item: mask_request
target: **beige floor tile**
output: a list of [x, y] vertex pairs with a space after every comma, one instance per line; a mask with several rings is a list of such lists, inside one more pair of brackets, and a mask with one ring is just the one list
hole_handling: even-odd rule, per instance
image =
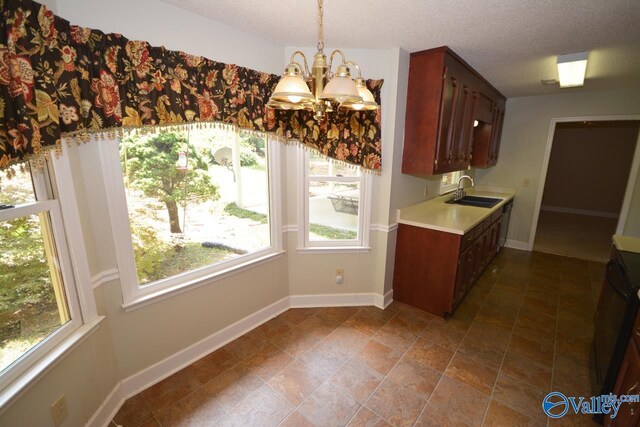
[[539, 422], [546, 421], [547, 417], [542, 410], [541, 405], [542, 400], [548, 392], [535, 387], [503, 373], [500, 373], [494, 390], [492, 398], [514, 410], [530, 417]]
[[427, 401], [435, 388], [441, 377], [441, 373], [418, 362], [410, 358], [405, 356], [397, 364], [386, 377], [397, 383], [413, 391]]
[[323, 310], [320, 308], [291, 308], [278, 316], [278, 318], [291, 325], [291, 326], [295, 326], [301, 323], [307, 319]]
[[240, 362], [237, 358], [223, 348], [221, 348], [198, 360], [188, 367], [186, 368], [201, 384], [205, 384]]
[[346, 354], [351, 355], [359, 350], [368, 342], [369, 338], [355, 329], [347, 327], [341, 325], [330, 334], [323, 340], [325, 343], [333, 346], [338, 350]]
[[129, 399], [127, 399], [119, 410], [114, 418], [114, 422], [124, 427], [137, 427], [145, 421], [153, 417], [153, 414], [140, 394], [139, 394]]
[[262, 385], [263, 383], [259, 378], [250, 372], [248, 368], [241, 364], [235, 366], [203, 386], [215, 400], [224, 410], [229, 411], [247, 396]]
[[433, 405], [430, 402], [425, 408], [415, 425], [417, 427], [470, 427], [469, 425], [450, 416], [448, 412]]
[[329, 382], [337, 385], [350, 394], [354, 399], [360, 403], [364, 403], [383, 380], [384, 376], [378, 372], [354, 360], [350, 360], [345, 364], [330, 378]]
[[269, 385], [292, 404], [297, 407], [318, 387], [329, 377], [329, 373], [325, 371], [299, 361], [295, 361], [288, 366], [273, 377], [268, 382]]
[[433, 393], [429, 402], [448, 413], [453, 420], [471, 425], [481, 425], [489, 400], [488, 396], [468, 386], [446, 376], [443, 376]]
[[384, 375], [388, 373], [398, 361], [402, 355], [402, 352], [395, 350], [380, 343], [374, 339], [372, 339], [365, 344], [353, 357], [354, 360], [360, 362]]
[[276, 426], [290, 415], [295, 409], [293, 406], [267, 385], [263, 385], [242, 401], [229, 412], [231, 419], [231, 425], [240, 427], [249, 426], [263, 427]]
[[501, 372], [534, 386], [542, 390], [550, 391], [552, 376], [552, 368], [541, 364], [524, 356], [507, 351], [501, 368]]
[[260, 336], [269, 340], [270, 340], [281, 334], [286, 332], [292, 329], [292, 325], [286, 322], [280, 318], [276, 317], [266, 322], [257, 328], [255, 330]]
[[324, 309], [317, 315], [321, 318], [331, 320], [338, 323], [343, 323], [350, 318], [360, 311], [360, 307], [330, 307]]
[[304, 329], [295, 328], [273, 338], [271, 342], [281, 349], [285, 351], [290, 355], [295, 358], [300, 356], [316, 344], [323, 338]]
[[461, 353], [456, 353], [445, 371], [445, 375], [469, 386], [487, 395], [491, 395], [498, 374], [497, 370], [477, 362]]
[[259, 377], [264, 381], [267, 381], [295, 360], [285, 352], [279, 349], [272, 344], [269, 344], [252, 356], [242, 362], [244, 366], [248, 368], [251, 372]]
[[222, 348], [240, 360], [244, 360], [249, 357], [268, 344], [267, 340], [260, 336], [260, 333], [254, 330], [240, 337], [226, 345]]
[[343, 426], [347, 424], [359, 409], [361, 405], [342, 388], [329, 382], [326, 382], [318, 388], [298, 409], [301, 414], [317, 426]]
[[388, 323], [380, 329], [373, 337], [374, 340], [393, 349], [404, 353], [411, 345], [415, 341], [417, 337], [403, 329], [393, 326]]
[[387, 321], [363, 311], [360, 311], [352, 317], [345, 321], [343, 325], [349, 326], [354, 328], [363, 334], [370, 337], [374, 335], [379, 329], [387, 323]]
[[362, 407], [349, 423], [348, 426], [351, 427], [386, 427], [391, 425], [385, 421], [380, 417], [365, 407]]
[[398, 426], [410, 426], [414, 424], [427, 402], [412, 391], [386, 378], [373, 395], [369, 398], [365, 404], [366, 407], [380, 416], [393, 425]]
[[308, 420], [301, 414], [297, 411], [292, 412], [278, 427], [315, 427], [313, 423]]
[[183, 369], [156, 384], [141, 392], [141, 394], [148, 406], [155, 415], [168, 408], [181, 399], [192, 393], [201, 386], [197, 379], [186, 369]]
[[349, 356], [342, 352], [329, 343], [322, 341], [304, 353], [298, 359], [317, 368], [324, 370], [331, 374], [335, 372], [339, 367], [343, 365]]
[[412, 346], [406, 354], [406, 356], [414, 360], [439, 372], [443, 373], [446, 369], [454, 354], [454, 351], [423, 338], [419, 338]]
[[536, 422], [531, 418], [508, 407], [494, 400], [491, 400], [484, 421], [483, 426], [490, 427], [497, 427], [514, 426], [523, 427], [536, 427], [540, 425], [540, 422]]
[[202, 388], [184, 398], [157, 416], [158, 420], [163, 427], [193, 426], [200, 425], [222, 425], [227, 423], [229, 419], [228, 415], [224, 411], [207, 392]]

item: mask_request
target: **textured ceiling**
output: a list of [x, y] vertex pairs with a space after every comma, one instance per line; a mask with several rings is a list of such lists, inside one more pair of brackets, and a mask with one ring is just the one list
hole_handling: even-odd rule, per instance
[[[590, 50], [586, 85], [582, 88], [561, 90], [568, 91], [632, 88], [640, 91], [640, 0], [458, 0], [454, 1], [420, 0], [391, 1], [387, 0], [324, 0], [325, 45], [347, 48], [383, 48], [400, 47], [410, 52], [448, 45], [508, 97], [560, 93], [558, 86], [543, 86], [539, 80], [558, 78], [554, 60], [558, 54]], [[315, 46], [317, 39], [317, 6], [314, 0], [161, 0], [174, 5], [286, 46]]]

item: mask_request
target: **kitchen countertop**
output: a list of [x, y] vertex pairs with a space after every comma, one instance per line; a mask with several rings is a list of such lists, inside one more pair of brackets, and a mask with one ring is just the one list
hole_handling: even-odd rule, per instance
[[398, 223], [408, 225], [462, 235], [469, 231], [488, 216], [502, 208], [507, 202], [513, 199], [515, 194], [511, 192], [478, 191], [472, 188], [466, 188], [467, 195], [498, 198], [503, 200], [491, 208], [478, 207], [444, 203], [453, 196], [449, 193], [427, 201], [399, 209], [397, 216]]
[[619, 235], [613, 235], [613, 242], [618, 249], [622, 251], [637, 253], [640, 253], [640, 238], [633, 237], [629, 236]]

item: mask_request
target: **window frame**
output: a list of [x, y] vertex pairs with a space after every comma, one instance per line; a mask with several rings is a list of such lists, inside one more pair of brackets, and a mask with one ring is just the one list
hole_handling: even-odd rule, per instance
[[440, 187], [439, 194], [442, 195], [453, 191], [457, 189], [457, 181], [459, 180], [463, 173], [462, 169], [461, 171], [455, 171], [444, 174], [442, 176], [452, 174], [454, 175], [454, 177], [451, 184], [445, 185], [442, 184], [442, 179], [440, 182]]
[[[371, 203], [371, 191], [372, 187], [371, 174], [360, 172], [359, 177], [341, 177], [333, 175], [322, 176], [322, 175], [310, 176], [309, 171], [310, 151], [302, 146], [298, 146], [298, 168], [299, 172], [298, 199], [298, 252], [304, 253], [323, 252], [370, 252], [369, 244]], [[360, 194], [358, 206], [358, 238], [351, 240], [309, 240], [310, 229], [309, 210], [309, 185], [311, 181], [336, 182], [358, 182]], [[334, 159], [326, 158], [331, 163]]]
[[[267, 151], [267, 183], [269, 194], [269, 221], [271, 245], [261, 250], [142, 285], [139, 283], [131, 233], [128, 208], [119, 151], [120, 139], [104, 141], [98, 144], [98, 149], [106, 195], [112, 234], [116, 251], [116, 259], [123, 296], [123, 309], [132, 310], [181, 292], [219, 280], [233, 273], [259, 264], [284, 253], [282, 249], [281, 222], [280, 209], [274, 208], [280, 206], [280, 179], [279, 175], [280, 155], [276, 147], [276, 142], [264, 134]], [[238, 130], [230, 130], [235, 133], [236, 143], [240, 140]]]
[[68, 308], [69, 320], [13, 362], [0, 377], [0, 409], [4, 407], [79, 341], [96, 327], [104, 317], [98, 316], [90, 276], [88, 263], [77, 205], [76, 195], [67, 151], [68, 147], [63, 141], [61, 154], [49, 155], [41, 167], [32, 166], [30, 170], [33, 184], [35, 201], [19, 204], [12, 208], [0, 211], [0, 221], [8, 221], [34, 214], [47, 213], [52, 236], [57, 257], [55, 261], [58, 265]]

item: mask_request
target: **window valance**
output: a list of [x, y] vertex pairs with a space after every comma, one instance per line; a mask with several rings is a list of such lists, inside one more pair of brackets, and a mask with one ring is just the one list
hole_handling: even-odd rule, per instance
[[[0, 168], [38, 156], [46, 149], [58, 146], [63, 136], [87, 141], [94, 134], [115, 132], [123, 129], [191, 124], [219, 123], [256, 131], [269, 132], [284, 141], [297, 141], [330, 157], [373, 170], [381, 169], [381, 146], [380, 111], [350, 111], [335, 109], [324, 122], [317, 123], [307, 111], [283, 111], [267, 108], [266, 104], [280, 76], [153, 46], [143, 41], [131, 41], [119, 34], [106, 34], [100, 31], [76, 26], [55, 15], [44, 6], [30, 0], [0, 0], [2, 7], [0, 48]], [[379, 104], [382, 80], [370, 80], [366, 82]]]

